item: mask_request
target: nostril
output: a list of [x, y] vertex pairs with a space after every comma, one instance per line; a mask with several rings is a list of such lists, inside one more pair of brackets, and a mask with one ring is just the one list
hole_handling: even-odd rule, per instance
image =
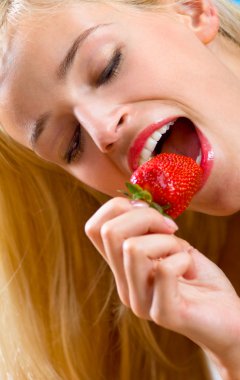
[[119, 127], [126, 122], [127, 115], [125, 113], [124, 116], [123, 114], [119, 120], [117, 127]]
[[115, 145], [115, 143], [118, 139], [119, 138], [119, 134], [118, 131], [121, 126], [126, 123], [127, 114], [123, 114], [119, 119], [117, 124], [115, 124], [115, 128], [113, 125], [109, 132], [110, 133], [112, 138], [112, 142], [108, 144], [105, 145], [105, 152], [109, 152]]
[[111, 148], [112, 148], [114, 144], [112, 143], [111, 143], [107, 145], [106, 148], [107, 151], [111, 150]]
[[124, 121], [125, 117], [123, 116], [122, 116], [119, 121], [118, 125], [120, 125], [124, 123]]

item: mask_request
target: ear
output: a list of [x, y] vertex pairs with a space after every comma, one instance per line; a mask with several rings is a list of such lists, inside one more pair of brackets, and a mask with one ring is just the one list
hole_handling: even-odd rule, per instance
[[211, 42], [216, 36], [218, 32], [219, 28], [219, 19], [217, 10], [215, 6], [213, 5], [212, 0], [186, 0], [176, 3], [175, 9], [182, 22], [184, 22], [197, 36], [204, 44]]

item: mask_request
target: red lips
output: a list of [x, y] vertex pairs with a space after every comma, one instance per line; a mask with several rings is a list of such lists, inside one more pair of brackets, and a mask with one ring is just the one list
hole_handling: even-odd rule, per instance
[[[135, 139], [130, 147], [128, 155], [128, 162], [131, 172], [135, 171], [139, 165], [139, 161], [142, 150], [148, 138], [157, 130], [158, 130], [167, 124], [178, 119], [178, 117], [174, 117], [176, 118], [171, 118], [165, 119], [159, 122], [154, 123], [150, 125], [140, 132]], [[207, 139], [199, 129], [195, 127], [201, 146], [202, 158], [201, 163], [201, 167], [203, 170], [203, 184], [205, 183], [210, 174], [211, 170], [213, 166], [214, 158], [214, 153], [212, 147]]]
[[153, 133], [172, 121], [176, 120], [176, 116], [174, 119], [172, 118], [165, 119], [160, 122], [157, 122], [150, 125], [140, 132], [137, 137], [133, 142], [133, 143], [130, 147], [128, 156], [128, 160], [129, 166], [131, 170], [132, 171], [136, 170], [139, 165], [139, 160], [141, 152], [147, 140]]

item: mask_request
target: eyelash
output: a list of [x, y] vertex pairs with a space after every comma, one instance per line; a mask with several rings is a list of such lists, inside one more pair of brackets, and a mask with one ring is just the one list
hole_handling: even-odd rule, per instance
[[82, 151], [82, 145], [81, 127], [79, 123], [76, 128], [68, 149], [65, 155], [64, 156], [64, 161], [68, 164], [70, 164], [77, 159], [77, 158]]
[[96, 87], [109, 83], [111, 81], [118, 75], [121, 62], [122, 62], [122, 53], [120, 49], [117, 49], [114, 53], [107, 65], [101, 73], [96, 82]]
[[[100, 86], [108, 83], [111, 81], [118, 75], [121, 62], [122, 62], [122, 53], [118, 48], [114, 53], [107, 65], [101, 73], [99, 77], [96, 82], [96, 87], [100, 87]], [[81, 128], [80, 124], [78, 124], [77, 128], [76, 128], [72, 139], [69, 145], [69, 147], [64, 157], [64, 162], [65, 160], [67, 164], [70, 164], [76, 160], [79, 155], [82, 151], [82, 147]]]

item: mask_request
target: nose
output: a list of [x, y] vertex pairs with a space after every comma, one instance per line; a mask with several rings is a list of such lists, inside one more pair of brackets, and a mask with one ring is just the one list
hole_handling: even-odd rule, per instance
[[88, 103], [90, 104], [79, 104], [74, 107], [74, 112], [75, 116], [79, 122], [91, 137], [100, 150], [104, 153], [108, 153], [116, 142], [117, 142], [120, 136], [119, 131], [127, 121], [128, 117], [128, 112], [126, 106], [115, 106], [99, 104], [98, 105]]

